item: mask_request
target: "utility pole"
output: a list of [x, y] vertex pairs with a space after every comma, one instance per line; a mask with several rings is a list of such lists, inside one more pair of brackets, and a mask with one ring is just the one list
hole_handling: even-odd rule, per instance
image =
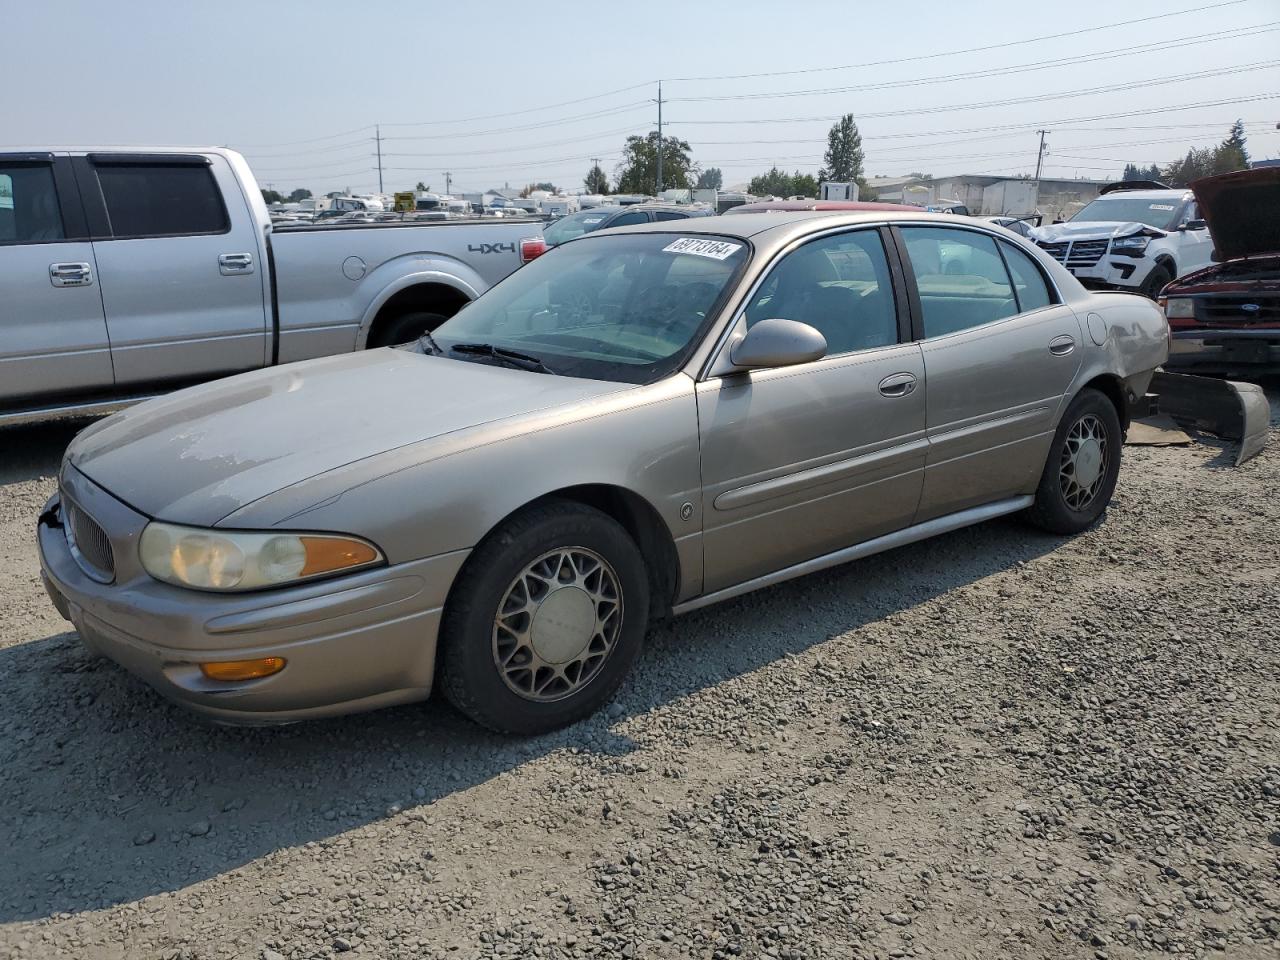
[[600, 162], [600, 158], [596, 157], [597, 158], [591, 158], [592, 165], [591, 171], [594, 172], [599, 166]]
[[664, 149], [662, 107], [663, 102], [661, 80], [658, 84], [658, 133], [657, 156], [656, 187], [657, 194], [661, 194], [663, 187], [663, 157]]
[[375, 125], [375, 139], [377, 151], [377, 156], [379, 183], [379, 194], [384, 193], [383, 178], [383, 171], [381, 151], [380, 125]]
[[446, 182], [446, 196], [451, 196], [451, 175], [449, 172], [445, 172]]
[[1045, 135], [1050, 131], [1042, 129], [1036, 131], [1040, 136], [1035, 175], [1034, 179], [1038, 182], [1040, 180], [1043, 158], [1046, 151]]

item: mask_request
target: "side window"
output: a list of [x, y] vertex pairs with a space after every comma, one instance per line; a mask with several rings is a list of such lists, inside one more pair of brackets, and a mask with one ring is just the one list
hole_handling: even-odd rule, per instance
[[0, 244], [31, 244], [52, 242], [64, 239], [65, 235], [51, 166], [44, 164], [0, 164]]
[[1011, 244], [1002, 242], [1000, 245], [1013, 280], [1020, 312], [1026, 312], [1048, 306], [1056, 301], [1042, 274], [1028, 254]]
[[1019, 311], [1010, 279], [992, 237], [974, 232], [943, 227], [902, 227], [902, 232], [915, 275], [923, 316], [925, 338], [942, 336], [1014, 316]]
[[112, 236], [118, 239], [144, 237], [225, 233], [230, 229], [229, 220], [219, 189], [210, 169], [202, 165], [137, 164], [133, 165], [103, 165], [96, 168], [110, 223]]
[[827, 340], [829, 356], [898, 343], [896, 308], [887, 260], [878, 230], [863, 230], [813, 240], [787, 255], [773, 270], [746, 311], [748, 327], [763, 319], [778, 318], [800, 321], [817, 328]]
[[682, 212], [670, 211], [656, 211], [653, 218], [657, 221], [666, 221], [682, 219], [687, 219], [688, 215]]
[[611, 228], [648, 222], [647, 215], [642, 211], [634, 211], [620, 215], [615, 219], [606, 225]]

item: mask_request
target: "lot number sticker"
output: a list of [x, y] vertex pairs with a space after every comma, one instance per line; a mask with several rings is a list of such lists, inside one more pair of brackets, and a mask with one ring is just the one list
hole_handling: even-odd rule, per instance
[[1172, 205], [1156, 204], [1151, 204], [1149, 209], [1153, 210], [1172, 211], [1176, 208]]
[[721, 261], [725, 260], [741, 249], [743, 245], [722, 241], [686, 237], [677, 240], [663, 248], [663, 252], [680, 253], [710, 258]]

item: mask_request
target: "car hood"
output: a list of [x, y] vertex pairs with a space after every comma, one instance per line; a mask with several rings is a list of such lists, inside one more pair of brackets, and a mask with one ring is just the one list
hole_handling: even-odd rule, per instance
[[209, 527], [254, 500], [327, 471], [411, 444], [541, 410], [572, 404], [624, 389], [631, 385], [554, 376], [402, 351], [382, 349], [305, 362], [239, 376], [175, 393], [119, 413], [85, 430], [68, 448], [69, 463], [142, 514], [173, 522]]
[[1050, 242], [1095, 239], [1108, 239], [1141, 234], [1152, 236], [1165, 236], [1165, 232], [1138, 222], [1118, 222], [1093, 221], [1078, 223], [1074, 222], [1046, 225], [1031, 229], [1032, 238], [1039, 241]]
[[1245, 170], [1198, 180], [1190, 185], [1208, 225], [1214, 243], [1217, 259], [1226, 260], [1280, 253], [1280, 167]]

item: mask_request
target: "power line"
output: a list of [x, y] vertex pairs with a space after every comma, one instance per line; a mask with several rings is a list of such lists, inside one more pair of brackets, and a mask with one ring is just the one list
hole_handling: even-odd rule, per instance
[[1106, 24], [1059, 33], [988, 45], [879, 61], [792, 70], [730, 75], [709, 75], [689, 77], [665, 78], [671, 81], [687, 82], [750, 79], [797, 75], [853, 69], [860, 69], [916, 62], [973, 53], [985, 52], [1045, 41], [1070, 37], [1138, 24], [1238, 5], [1249, 0], [1226, 0], [1223, 2], [1143, 17], [1126, 21], [1113, 21]]
[[1065, 66], [1075, 66], [1146, 53], [1159, 52], [1223, 40], [1255, 36], [1280, 29], [1280, 20], [1223, 31], [1216, 34], [1200, 34], [1147, 44], [1024, 64], [943, 75], [838, 87], [803, 89], [805, 90], [669, 98], [671, 102], [704, 102], [791, 98], [805, 96], [816, 96], [903, 88], [1037, 71]]

